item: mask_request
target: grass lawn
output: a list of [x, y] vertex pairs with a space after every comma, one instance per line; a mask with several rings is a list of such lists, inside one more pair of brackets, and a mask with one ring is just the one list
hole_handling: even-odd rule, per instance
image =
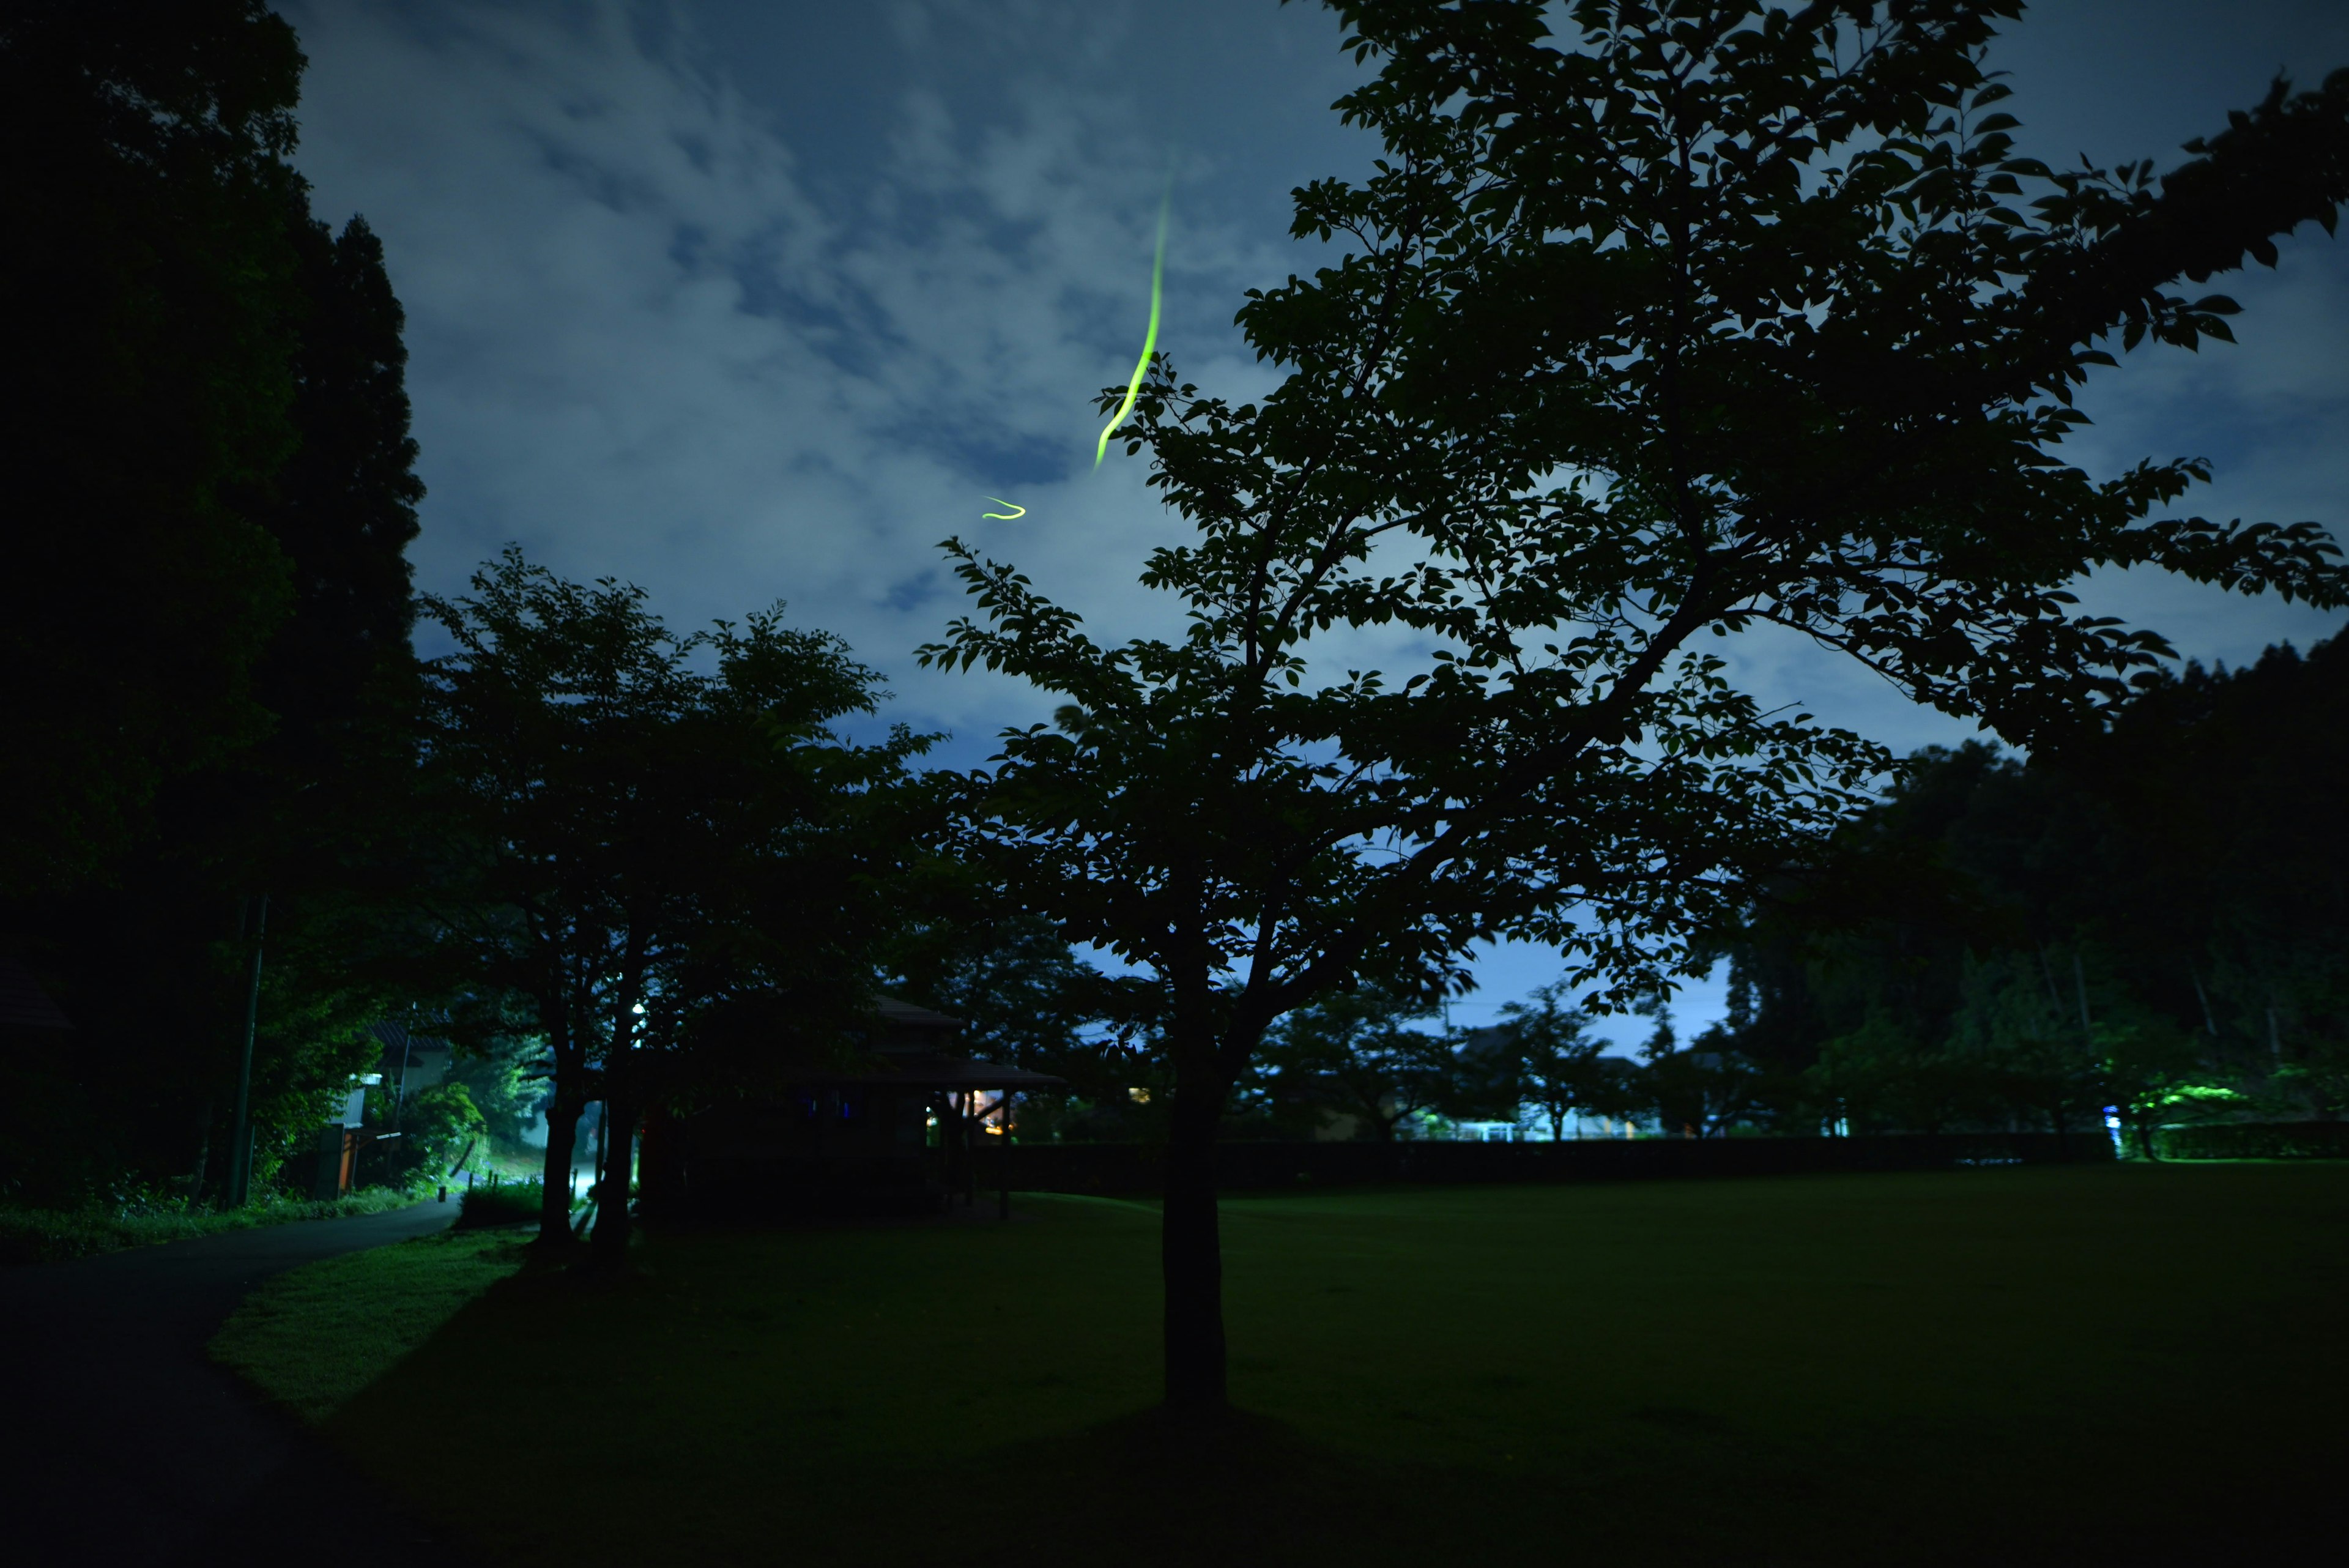
[[[2038, 1168], [1564, 1188], [1409, 1189], [1235, 1199], [1225, 1210], [1235, 1420], [1207, 1430], [1172, 1429], [1146, 1414], [1156, 1386], [1156, 1214], [1139, 1204], [1034, 1196], [1015, 1223], [651, 1236], [641, 1278], [615, 1287], [528, 1272], [496, 1284], [326, 1421], [335, 1439], [502, 1563], [565, 1563], [990, 1561], [1113, 1563], [1458, 1562], [1490, 1557], [1750, 1562], [2278, 1561], [2288, 1542], [2342, 1527], [2349, 1358], [2349, 1164]], [[443, 1461], [453, 1424], [500, 1433], [494, 1446]], [[390, 1271], [432, 1254], [414, 1244], [377, 1254]]]
[[211, 1343], [212, 1355], [309, 1421], [320, 1422], [384, 1375], [473, 1299], [523, 1266], [527, 1233], [506, 1230], [440, 1234], [328, 1259], [279, 1274], [247, 1297]]

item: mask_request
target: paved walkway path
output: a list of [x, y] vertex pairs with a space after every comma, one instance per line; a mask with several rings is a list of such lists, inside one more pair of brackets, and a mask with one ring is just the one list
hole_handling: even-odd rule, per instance
[[239, 1302], [264, 1279], [296, 1265], [442, 1230], [458, 1211], [452, 1201], [348, 1220], [292, 1222], [63, 1263], [0, 1269], [0, 1554], [17, 1563], [127, 1565], [227, 1562], [433, 1563], [439, 1568], [462, 1559], [375, 1492], [326, 1449], [207, 1358], [206, 1345]]

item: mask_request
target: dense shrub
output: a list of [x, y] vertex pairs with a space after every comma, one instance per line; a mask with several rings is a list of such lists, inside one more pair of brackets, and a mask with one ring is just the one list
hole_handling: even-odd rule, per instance
[[0, 1205], [0, 1265], [54, 1262], [150, 1244], [181, 1241], [227, 1231], [304, 1220], [349, 1218], [405, 1207], [417, 1200], [414, 1195], [396, 1188], [367, 1188], [336, 1200], [324, 1202], [270, 1197], [241, 1209], [214, 1212], [179, 1204], [140, 1201], [93, 1204], [77, 1209], [53, 1209], [19, 1205]]
[[536, 1222], [540, 1217], [543, 1184], [535, 1180], [477, 1185], [464, 1191], [456, 1226], [462, 1229]]
[[2161, 1158], [2172, 1159], [2284, 1158], [2349, 1158], [2349, 1122], [2325, 1121], [2219, 1124], [2163, 1127], [2156, 1133], [2156, 1149]]
[[463, 1085], [452, 1083], [428, 1087], [410, 1098], [402, 1124], [404, 1132], [399, 1164], [434, 1184], [444, 1179], [452, 1166], [488, 1136], [488, 1125]]

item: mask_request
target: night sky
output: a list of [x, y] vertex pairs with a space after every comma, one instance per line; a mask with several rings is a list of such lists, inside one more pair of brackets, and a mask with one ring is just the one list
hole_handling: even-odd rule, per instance
[[[1288, 190], [1312, 177], [1361, 172], [1375, 149], [1326, 107], [1359, 78], [1330, 12], [1271, 0], [876, 0], [853, 5], [711, 0], [669, 5], [350, 0], [284, 5], [309, 57], [299, 158], [322, 218], [362, 213], [380, 234], [408, 317], [409, 381], [428, 495], [414, 557], [419, 587], [446, 592], [509, 539], [564, 575], [635, 580], [675, 626], [788, 600], [792, 620], [840, 632], [896, 691], [885, 718], [953, 732], [941, 760], [976, 764], [1001, 724], [1038, 720], [1050, 701], [1009, 681], [917, 671], [909, 655], [963, 606], [934, 544], [956, 532], [1017, 563], [1110, 639], [1175, 625], [1180, 612], [1133, 586], [1134, 566], [1174, 526], [1122, 452], [1093, 471], [1094, 393], [1130, 374], [1145, 320], [1153, 223], [1171, 167], [1174, 187], [1162, 350], [1204, 389], [1244, 394], [1267, 384], [1230, 323], [1243, 291], [1327, 263], [1319, 247], [1288, 240]], [[2342, 535], [2349, 475], [2349, 246], [2310, 228], [2282, 245], [2282, 265], [2214, 282], [2243, 303], [2236, 348], [2141, 350], [2090, 388], [2076, 460], [2099, 474], [2145, 457], [2208, 456], [2217, 480], [2188, 504], [2206, 516], [2319, 520]], [[2349, 61], [2349, 6], [2329, 0], [2052, 0], [2000, 43], [2023, 151], [2054, 162], [2181, 160], [2178, 145], [2256, 99], [2279, 69], [2306, 86]], [[2090, 582], [2086, 602], [2156, 627], [2189, 657], [2238, 663], [2273, 641], [2329, 636], [2343, 618], [2154, 579]], [[1969, 732], [1807, 646], [1748, 635], [1735, 657], [1749, 685], [1907, 748]], [[1484, 992], [1454, 1012], [1469, 1023], [1552, 973], [1541, 954], [1506, 952], [1483, 967]], [[1408, 670], [1425, 650], [1365, 639], [1342, 661]], [[1681, 1007], [1684, 1024], [1718, 1011], [1714, 987], [1697, 986]], [[1030, 508], [1019, 523], [981, 522], [990, 494]]]

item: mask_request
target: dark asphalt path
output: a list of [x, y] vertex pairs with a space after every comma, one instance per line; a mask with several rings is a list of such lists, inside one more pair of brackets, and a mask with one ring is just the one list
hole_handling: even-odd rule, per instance
[[268, 1407], [205, 1355], [208, 1342], [243, 1297], [267, 1277], [300, 1264], [440, 1231], [456, 1216], [453, 1201], [349, 1220], [294, 1222], [62, 1263], [0, 1269], [0, 1552], [13, 1563], [116, 1565], [316, 1560], [337, 1563], [462, 1560], [388, 1502], [289, 1418]]

